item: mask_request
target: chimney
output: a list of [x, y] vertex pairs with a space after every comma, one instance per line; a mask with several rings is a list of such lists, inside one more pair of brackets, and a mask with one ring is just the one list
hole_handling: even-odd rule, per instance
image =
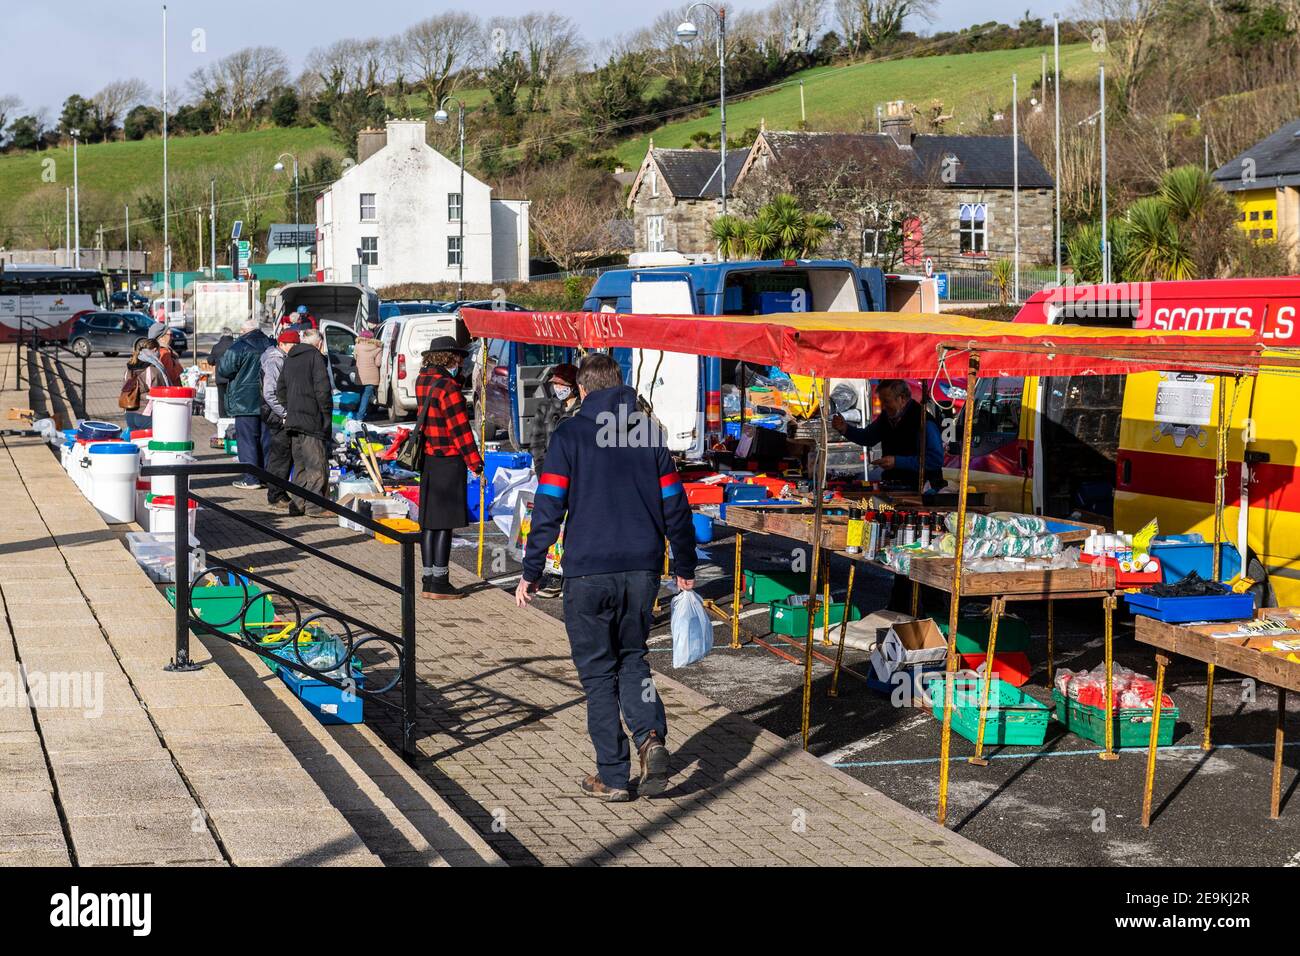
[[899, 100], [886, 103], [885, 116], [881, 125], [882, 132], [890, 136], [899, 147], [910, 147], [915, 134], [911, 111], [907, 108], [904, 101]]
[[357, 163], [361, 163], [384, 147], [387, 142], [387, 133], [386, 129], [366, 128], [358, 132], [357, 149]]

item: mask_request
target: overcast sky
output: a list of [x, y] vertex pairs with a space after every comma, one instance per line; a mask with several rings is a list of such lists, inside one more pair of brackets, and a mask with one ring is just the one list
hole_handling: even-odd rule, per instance
[[[169, 4], [168, 78], [173, 91], [183, 91], [191, 71], [243, 46], [278, 45], [289, 57], [296, 72], [304, 66], [309, 50], [347, 36], [362, 38], [395, 34], [420, 18], [450, 9], [469, 9], [483, 18], [554, 8], [575, 19], [592, 45], [645, 25], [660, 11], [680, 5], [669, 0], [564, 0], [563, 4], [538, 0], [476, 0], [471, 4], [413, 4], [408, 0], [307, 0], [297, 3], [262, 0], [173, 0]], [[46, 109], [49, 121], [55, 121], [63, 100], [73, 92], [89, 96], [113, 79], [138, 77], [157, 89], [161, 87], [161, 4], [152, 0], [64, 0], [35, 2], [23, 0], [5, 4], [3, 54], [0, 58], [0, 95], [18, 95], [26, 113]], [[911, 28], [927, 31], [958, 28], [993, 19], [1014, 23], [1027, 8], [1048, 19], [1055, 8], [1052, 4], [1027, 0], [938, 0], [938, 18], [933, 24], [913, 23]], [[205, 30], [207, 53], [196, 53], [190, 48], [193, 30]], [[732, 10], [766, 7], [767, 0], [731, 0]]]

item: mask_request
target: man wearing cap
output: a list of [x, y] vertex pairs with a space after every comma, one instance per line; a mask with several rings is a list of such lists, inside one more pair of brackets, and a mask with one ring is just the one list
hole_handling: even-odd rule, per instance
[[[276, 402], [285, 409], [285, 428], [288, 434], [296, 484], [318, 495], [323, 495], [327, 476], [327, 444], [331, 435], [333, 406], [331, 385], [328, 367], [320, 347], [321, 339], [319, 333], [309, 330], [299, 334], [300, 342], [289, 346], [276, 387]], [[320, 515], [324, 510], [320, 507], [294, 495], [289, 507], [290, 515]]]
[[[260, 362], [262, 375], [262, 422], [271, 435], [266, 460], [266, 470], [277, 477], [287, 481], [292, 469], [291, 440], [285, 425], [286, 410], [277, 397], [277, 388], [287, 352], [301, 340], [296, 331], [286, 329], [279, 334], [276, 347], [263, 352]], [[290, 497], [284, 489], [274, 484], [268, 484], [268, 504], [288, 510]]]
[[554, 431], [561, 421], [576, 414], [580, 406], [577, 383], [577, 368], [571, 364], [563, 363], [553, 367], [543, 383], [543, 399], [538, 404], [532, 423], [530, 450], [537, 473], [541, 473], [547, 448]]
[[[260, 328], [259, 322], [253, 317], [244, 322], [241, 335], [221, 357], [217, 370], [227, 381], [226, 409], [235, 420], [238, 457], [241, 463], [265, 469], [271, 436], [270, 432], [262, 426], [262, 381], [261, 358], [265, 351], [274, 347], [275, 343]], [[234, 486], [245, 490], [265, 487], [259, 477], [249, 472], [234, 482]]]

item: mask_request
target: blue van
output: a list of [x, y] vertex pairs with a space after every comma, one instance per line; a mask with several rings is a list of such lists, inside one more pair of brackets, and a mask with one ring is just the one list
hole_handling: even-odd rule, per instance
[[[583, 304], [583, 311], [596, 312], [720, 315], [753, 315], [789, 312], [846, 312], [901, 311], [897, 289], [889, 281], [905, 278], [885, 275], [880, 269], [859, 267], [847, 260], [752, 260], [619, 269], [600, 274]], [[628, 381], [652, 404], [674, 451], [699, 454], [705, 446], [706, 437], [722, 433], [722, 384], [738, 379], [742, 363], [710, 357], [625, 348], [612, 350]], [[527, 448], [533, 415], [542, 396], [545, 373], [554, 364], [573, 361], [573, 350], [562, 347], [489, 340], [488, 418], [496, 425], [508, 430], [512, 441]], [[698, 426], [703, 415], [704, 433]]]

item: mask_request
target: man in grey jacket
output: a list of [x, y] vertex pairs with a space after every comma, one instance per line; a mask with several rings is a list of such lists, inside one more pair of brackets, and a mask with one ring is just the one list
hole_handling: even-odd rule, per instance
[[[301, 341], [298, 332], [286, 329], [278, 336], [276, 348], [266, 350], [261, 356], [262, 392], [262, 415], [263, 421], [271, 436], [266, 465], [267, 471], [279, 478], [288, 480], [292, 469], [291, 438], [284, 425], [286, 410], [277, 397], [277, 389], [286, 353]], [[268, 485], [268, 504], [280, 509], [288, 510], [291, 499], [284, 489], [272, 483]]]

